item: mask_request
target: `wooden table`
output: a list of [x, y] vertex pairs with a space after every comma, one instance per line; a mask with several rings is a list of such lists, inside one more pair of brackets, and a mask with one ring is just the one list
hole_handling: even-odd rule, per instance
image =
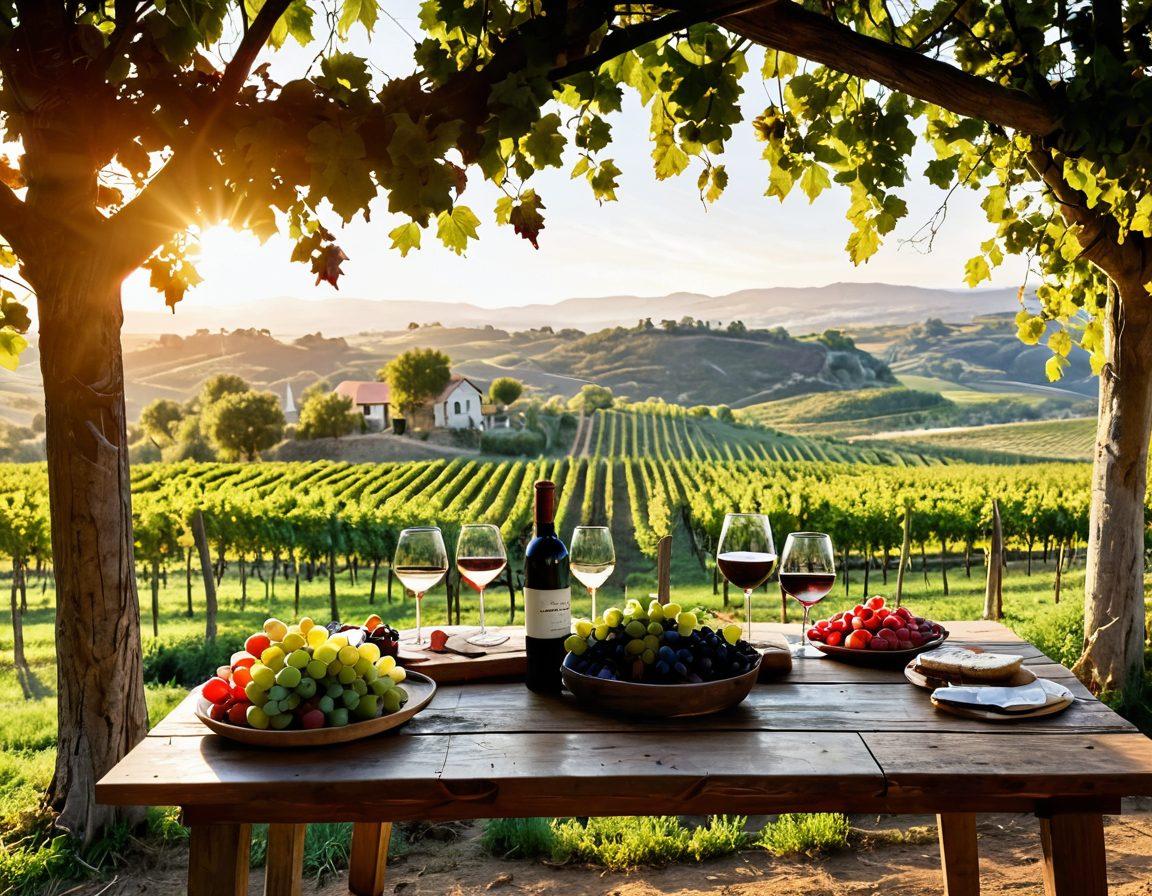
[[443, 685], [431, 706], [397, 733], [339, 747], [304, 751], [270, 751], [245, 747], [210, 734], [195, 718], [187, 699], [97, 785], [97, 798], [107, 804], [180, 805], [191, 828], [188, 893], [192, 896], [247, 893], [250, 824], [270, 822], [266, 894], [299, 893], [304, 824], [325, 821], [354, 821], [349, 888], [356, 894], [381, 894], [391, 821], [493, 817], [806, 812], [937, 813], [946, 894], [964, 896], [979, 893], [975, 813], [1031, 812], [1041, 820], [1044, 885], [1049, 896], [1094, 896], [1107, 892], [1103, 814], [1119, 814], [1121, 797], [1152, 794], [1152, 742], [1088, 693], [1069, 672], [999, 624], [948, 622], [954, 642], [1022, 653], [1033, 672], [1066, 683], [1079, 699], [1062, 715], [1026, 722], [992, 724], [949, 716], [931, 707], [927, 693], [907, 685], [900, 672], [859, 669], [828, 660], [799, 661], [789, 678], [758, 686], [744, 704], [724, 714], [702, 719], [638, 722], [594, 714], [565, 697], [541, 698], [515, 683]]

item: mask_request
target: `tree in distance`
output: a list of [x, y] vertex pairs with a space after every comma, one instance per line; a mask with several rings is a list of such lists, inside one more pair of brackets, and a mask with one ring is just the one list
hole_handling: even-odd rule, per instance
[[523, 384], [517, 379], [510, 377], [498, 377], [491, 382], [489, 388], [489, 396], [491, 401], [500, 406], [508, 406], [517, 401], [523, 393]]
[[451, 379], [451, 359], [439, 350], [428, 348], [416, 348], [403, 352], [378, 371], [378, 379], [389, 384], [393, 405], [406, 415], [411, 415], [423, 407], [446, 388]]
[[178, 426], [184, 418], [184, 408], [178, 403], [169, 399], [157, 399], [142, 408], [139, 420], [140, 430], [159, 447], [163, 448], [173, 444]]
[[568, 407], [574, 411], [589, 414], [599, 409], [611, 409], [614, 404], [614, 397], [610, 388], [594, 384], [585, 384], [578, 393], [569, 400]]
[[227, 393], [215, 401], [204, 411], [203, 426], [222, 458], [255, 461], [261, 452], [276, 445], [283, 438], [285, 419], [276, 395], [269, 392], [246, 391], [237, 393]]
[[208, 462], [216, 459], [216, 453], [204, 430], [204, 422], [200, 414], [188, 414], [176, 429], [174, 444], [163, 451], [163, 459], [168, 462], [187, 461]]
[[359, 429], [363, 418], [353, 410], [353, 403], [350, 397], [330, 392], [317, 391], [307, 395], [302, 404], [296, 434], [297, 439], [339, 438]]
[[242, 377], [232, 374], [216, 374], [208, 379], [202, 384], [199, 395], [200, 410], [204, 410], [227, 395], [244, 393], [250, 391], [250, 386]]

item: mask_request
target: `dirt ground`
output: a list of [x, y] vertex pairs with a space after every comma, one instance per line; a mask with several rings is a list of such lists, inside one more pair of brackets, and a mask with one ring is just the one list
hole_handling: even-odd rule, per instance
[[[624, 874], [586, 866], [556, 866], [537, 861], [501, 860], [485, 855], [478, 842], [480, 824], [472, 824], [456, 842], [421, 841], [391, 863], [385, 892], [407, 896], [472, 896], [478, 894], [593, 896], [827, 896], [919, 896], [943, 892], [935, 842], [873, 846], [813, 859], [803, 857], [776, 859], [757, 849], [700, 864], [638, 869]], [[979, 827], [983, 895], [988, 896], [1039, 896], [1042, 892], [1038, 823], [1029, 815], [982, 816]], [[1152, 799], [1126, 805], [1126, 815], [1107, 819], [1111, 896], [1152, 896]], [[112, 880], [69, 891], [69, 896], [174, 896], [184, 893], [185, 851], [164, 849]], [[319, 882], [305, 881], [304, 896], [346, 896], [346, 879], [343, 875]], [[853, 825], [865, 829], [892, 829], [897, 819], [853, 817]], [[263, 894], [263, 872], [255, 869], [251, 876], [250, 895]], [[900, 827], [935, 824], [931, 817], [900, 817]]]

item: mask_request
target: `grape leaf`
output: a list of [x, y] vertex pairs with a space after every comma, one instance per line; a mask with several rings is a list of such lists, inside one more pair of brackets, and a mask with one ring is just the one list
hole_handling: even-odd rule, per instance
[[457, 205], [450, 211], [441, 212], [438, 217], [437, 236], [445, 246], [460, 256], [464, 253], [469, 239], [476, 239], [479, 220], [467, 206]]
[[343, 273], [341, 266], [343, 261], [347, 261], [348, 257], [338, 245], [331, 243], [322, 247], [312, 260], [312, 269], [316, 275], [316, 284], [323, 282], [329, 283], [338, 290], [338, 279]]
[[400, 250], [402, 258], [406, 256], [411, 249], [420, 249], [422, 232], [420, 227], [413, 221], [402, 224], [390, 231], [389, 236], [393, 242], [391, 248]]
[[20, 354], [28, 347], [28, 341], [12, 327], [0, 327], [0, 366], [13, 372], [18, 368]]
[[534, 190], [527, 190], [522, 195], [519, 202], [512, 208], [509, 214], [509, 220], [518, 235], [528, 240], [534, 248], [539, 249], [538, 239], [540, 232], [544, 226], [544, 219], [541, 212], [545, 207]]

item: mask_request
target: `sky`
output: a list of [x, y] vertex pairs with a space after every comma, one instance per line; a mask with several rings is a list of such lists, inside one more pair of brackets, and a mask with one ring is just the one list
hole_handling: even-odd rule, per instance
[[[495, 307], [604, 295], [662, 295], [682, 290], [717, 295], [742, 289], [778, 286], [817, 286], [840, 281], [881, 282], [962, 289], [963, 266], [989, 232], [975, 193], [960, 190], [950, 201], [947, 221], [930, 255], [905, 242], [931, 217], [945, 194], [920, 176], [928, 154], [913, 159], [914, 179], [905, 193], [910, 215], [869, 262], [855, 267], [845, 254], [847, 191], [834, 186], [811, 204], [798, 188], [784, 203], [765, 196], [768, 170], [749, 122], [739, 126], [723, 159], [731, 179], [722, 199], [705, 209], [694, 186], [698, 168], [661, 183], [652, 174], [647, 111], [628, 93], [623, 111], [613, 118], [614, 143], [603, 155], [614, 159], [623, 172], [615, 203], [597, 204], [586, 182], [568, 178], [574, 155], [563, 170], [540, 172], [531, 181], [545, 205], [545, 227], [538, 250], [492, 219], [497, 192], [475, 172], [461, 200], [480, 216], [479, 238], [462, 258], [442, 247], [431, 232], [425, 232], [422, 249], [403, 258], [389, 247], [388, 231], [399, 222], [378, 199], [370, 222], [359, 218], [335, 232], [348, 256], [338, 294], [355, 298], [460, 301]], [[262, 245], [253, 237], [218, 227], [204, 234], [198, 268], [205, 281], [185, 298], [199, 306], [240, 304], [283, 296], [321, 300], [337, 294], [328, 284], [316, 286], [307, 266], [289, 263], [290, 242], [279, 236]], [[419, 33], [415, 1], [402, 0], [396, 23], [383, 18], [370, 42], [357, 33], [349, 43], [383, 71], [398, 76], [412, 71], [410, 34]], [[275, 75], [286, 79], [303, 75], [316, 53], [291, 46], [269, 58]], [[125, 285], [124, 302], [129, 309], [162, 310], [163, 300], [147, 286], [147, 273], [136, 272]], [[748, 78], [743, 106], [750, 121], [769, 101], [757, 78]], [[1023, 279], [1024, 267], [1011, 261], [995, 273], [994, 286], [1016, 286]]]

